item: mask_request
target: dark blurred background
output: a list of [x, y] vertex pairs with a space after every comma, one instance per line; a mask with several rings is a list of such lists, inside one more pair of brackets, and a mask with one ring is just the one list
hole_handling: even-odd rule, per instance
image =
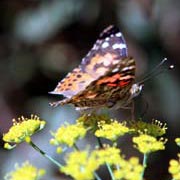
[[[146, 179], [151, 180], [166, 180], [170, 179], [167, 170], [169, 159], [176, 158], [176, 153], [179, 151], [174, 142], [174, 138], [180, 135], [180, 87], [179, 83], [180, 53], [180, 0], [174, 0], [90, 0], [1, 0], [0, 5], [0, 116], [0, 131], [1, 135], [6, 132], [11, 125], [11, 119], [19, 117], [21, 115], [28, 116], [32, 113], [36, 114], [47, 121], [47, 128], [33, 137], [34, 142], [51, 155], [60, 160], [59, 155], [56, 155], [54, 147], [49, 146], [50, 130], [55, 131], [58, 126], [65, 121], [73, 122], [79, 115], [72, 107], [66, 106], [55, 108], [50, 107], [47, 103], [60, 99], [55, 96], [49, 95], [48, 92], [53, 90], [57, 84], [64, 76], [81, 62], [81, 60], [92, 46], [101, 31], [108, 25], [113, 24], [119, 26], [126, 39], [128, 46], [129, 54], [135, 58], [137, 63], [137, 77], [141, 78], [151, 70], [166, 56], [169, 60], [169, 64], [174, 64], [176, 68], [172, 70], [153, 78], [145, 84], [142, 95], [136, 98], [136, 113], [138, 118], [143, 111], [147, 103], [149, 106], [143, 119], [150, 122], [152, 118], [157, 118], [168, 125], [168, 131], [167, 136], [169, 140], [165, 151], [152, 154], [149, 159], [148, 168], [145, 175]], [[15, 161], [20, 163], [28, 159], [33, 164], [48, 171], [45, 180], [68, 179], [58, 172], [57, 168], [52, 165], [31, 148], [24, 144], [20, 144], [17, 148], [12, 151], [3, 150], [3, 144], [1, 140], [0, 159], [1, 159], [0, 172], [0, 177], [3, 177], [5, 173], [13, 169]], [[125, 153], [128, 156], [139, 155], [136, 150], [133, 151], [127, 147]], [[124, 111], [119, 110], [117, 114], [120, 120]], [[123, 148], [127, 144], [126, 140], [119, 145]]]

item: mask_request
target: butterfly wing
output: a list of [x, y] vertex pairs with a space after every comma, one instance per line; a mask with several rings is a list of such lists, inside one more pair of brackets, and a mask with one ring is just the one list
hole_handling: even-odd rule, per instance
[[66, 77], [58, 83], [58, 84], [54, 90], [55, 91], [49, 92], [52, 94], [61, 94], [68, 98], [70, 98], [80, 92], [83, 91], [86, 86], [94, 80], [91, 76], [86, 73], [83, 73], [80, 68], [75, 68], [72, 72], [68, 73]]
[[[127, 51], [127, 47], [124, 38], [122, 34], [117, 27], [113, 26], [109, 26], [100, 34], [99, 38], [96, 42], [93, 47], [89, 52], [82, 60], [80, 67], [76, 68], [63, 79], [51, 93], [56, 94], [62, 94], [67, 98], [60, 102], [60, 104], [64, 104], [68, 103], [77, 104], [82, 102], [85, 100], [94, 98], [100, 92], [98, 92], [97, 84], [101, 88], [101, 92], [103, 95], [103, 85], [106, 90], [105, 83], [100, 83], [104, 81], [107, 74], [110, 74], [112, 68], [115, 71], [116, 68], [118, 72], [123, 68], [119, 65], [123, 63], [122, 59], [128, 57]], [[119, 80], [122, 81], [122, 79]]]
[[77, 107], [85, 107], [89, 108], [90, 107], [109, 106], [113, 106], [116, 102], [120, 101], [122, 105], [127, 103], [129, 98], [130, 98], [130, 88], [131, 88], [135, 78], [135, 60], [132, 58], [123, 58], [119, 63], [115, 65], [111, 68], [102, 76], [98, 79], [90, 83], [83, 92], [81, 92], [72, 97], [68, 102], [73, 104]]
[[107, 27], [100, 35], [93, 47], [81, 62], [80, 67], [81, 68], [83, 72], [85, 72], [89, 74], [96, 79], [103, 75], [112, 67], [119, 62], [119, 60], [128, 56], [126, 43], [124, 38], [122, 34], [117, 27], [110, 25], [112, 26]]

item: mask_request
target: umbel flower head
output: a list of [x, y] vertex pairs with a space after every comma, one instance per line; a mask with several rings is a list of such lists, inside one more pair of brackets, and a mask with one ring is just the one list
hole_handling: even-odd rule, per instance
[[102, 137], [108, 139], [112, 141], [116, 141], [120, 136], [122, 136], [130, 131], [131, 130], [127, 127], [126, 127], [125, 123], [119, 123], [119, 122], [115, 120], [111, 120], [111, 123], [108, 123], [108, 124], [104, 121], [100, 121], [98, 124], [99, 130], [98, 128], [95, 132], [95, 136], [100, 137]]
[[116, 148], [117, 147], [112, 147], [106, 144], [104, 144], [102, 149], [98, 149], [93, 151], [92, 154], [92, 155], [96, 157], [96, 160], [98, 164], [102, 165], [106, 163], [108, 163], [110, 165], [117, 165], [115, 164], [119, 161], [121, 161], [122, 157], [120, 155], [120, 149]]
[[154, 137], [146, 134], [142, 134], [137, 137], [133, 137], [133, 141], [135, 144], [135, 146], [141, 153], [146, 154], [160, 150], [164, 150], [165, 149], [165, 145], [166, 141], [165, 139], [161, 138], [158, 140]]
[[86, 128], [81, 124], [83, 123], [78, 123], [74, 124], [71, 124], [73, 125], [68, 124], [61, 126], [55, 133], [51, 133], [53, 134], [51, 135], [55, 137], [51, 139], [50, 142], [52, 145], [56, 145], [56, 146], [65, 144], [66, 145], [70, 147], [71, 147], [75, 144], [78, 139], [83, 138], [86, 134], [86, 130], [87, 132]]
[[45, 170], [43, 169], [38, 169], [34, 166], [32, 165], [27, 161], [23, 163], [21, 167], [17, 164], [15, 166], [15, 170], [9, 173], [5, 176], [5, 180], [38, 180], [45, 174]]
[[[13, 119], [13, 125], [9, 130], [8, 132], [3, 135], [3, 141], [5, 141], [6, 142], [4, 146], [6, 149], [10, 149], [14, 147], [15, 147], [15, 145], [20, 143], [27, 140], [25, 139], [29, 139], [30, 135], [31, 136], [38, 131], [39, 131], [45, 127], [46, 122], [42, 120], [37, 116], [32, 114], [30, 118], [24, 118], [23, 116], [17, 120]], [[13, 146], [9, 144], [14, 144], [14, 146]]]
[[156, 120], [152, 120], [152, 123], [148, 123], [141, 120], [137, 120], [139, 121], [128, 121], [129, 125], [129, 129], [130, 128], [136, 133], [142, 133], [146, 132], [145, 133], [154, 137], [158, 137], [163, 135], [165, 134], [167, 129], [167, 125], [160, 122], [161, 121]]
[[99, 167], [99, 165], [96, 160], [95, 156], [91, 155], [88, 151], [75, 151], [71, 153], [70, 153], [66, 161], [66, 165], [60, 169], [60, 170], [66, 174], [71, 176], [76, 180], [94, 179], [94, 173]]
[[127, 180], [137, 180], [141, 179], [141, 175], [143, 170], [143, 166], [139, 163], [139, 159], [136, 157], [131, 157], [129, 160], [121, 159], [121, 161], [117, 161], [116, 164], [116, 165], [120, 167], [115, 170], [114, 171], [114, 176], [116, 179], [117, 180], [122, 180], [120, 179]]

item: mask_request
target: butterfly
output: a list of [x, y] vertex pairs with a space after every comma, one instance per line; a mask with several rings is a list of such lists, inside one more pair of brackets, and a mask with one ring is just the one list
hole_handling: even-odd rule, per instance
[[110, 108], [116, 105], [120, 108], [127, 106], [135, 96], [137, 96], [141, 91], [142, 85], [135, 83], [135, 73], [136, 67], [134, 58], [128, 56], [127, 45], [123, 36], [118, 27], [111, 25], [100, 33], [99, 37], [92, 48], [88, 53], [82, 60], [79, 66], [75, 68], [72, 72], [68, 73], [66, 77], [60, 81], [55, 89], [49, 93], [56, 94], [60, 94], [65, 97], [63, 100], [56, 102], [50, 104], [54, 106], [69, 104], [73, 104], [76, 108], [80, 110], [92, 108], [94, 109], [102, 107], [106, 107]]

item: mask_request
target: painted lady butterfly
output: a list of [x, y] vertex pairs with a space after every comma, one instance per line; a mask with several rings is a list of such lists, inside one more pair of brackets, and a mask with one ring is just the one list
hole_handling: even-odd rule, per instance
[[52, 103], [50, 104], [53, 106], [68, 104], [73, 104], [76, 108], [81, 110], [83, 109], [105, 107], [112, 107], [117, 104], [121, 108], [127, 106], [131, 102], [132, 98], [138, 95], [142, 89], [142, 85], [136, 84], [135, 81], [135, 60], [128, 56], [127, 47], [126, 43], [122, 34], [117, 27], [111, 25], [104, 30], [100, 35], [99, 38], [94, 45], [87, 55], [83, 58], [81, 64], [71, 72], [62, 80], [58, 84], [54, 91], [49, 93], [56, 94], [61, 94], [66, 97], [64, 100]]

